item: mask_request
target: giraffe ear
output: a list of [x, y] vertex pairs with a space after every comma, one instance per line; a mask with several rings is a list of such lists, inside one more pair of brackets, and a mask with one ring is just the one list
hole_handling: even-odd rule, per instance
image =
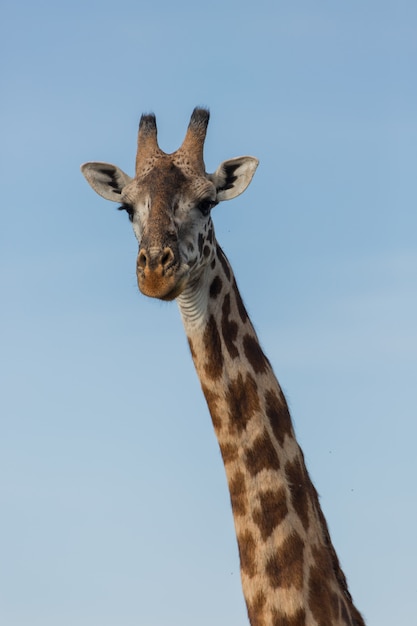
[[247, 188], [251, 181], [259, 162], [256, 158], [249, 156], [241, 156], [225, 161], [220, 164], [215, 173], [209, 175], [209, 179], [215, 184], [217, 191], [217, 197], [218, 201], [228, 200], [234, 198], [242, 193]]
[[119, 168], [112, 164], [100, 162], [88, 162], [81, 165], [81, 171], [92, 188], [101, 196], [108, 200], [121, 203], [121, 194], [123, 189], [132, 179]]

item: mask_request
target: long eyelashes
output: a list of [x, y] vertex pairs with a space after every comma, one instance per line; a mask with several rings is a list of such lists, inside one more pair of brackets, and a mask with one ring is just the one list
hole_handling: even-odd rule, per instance
[[208, 216], [208, 215], [213, 207], [217, 204], [217, 202], [207, 198], [200, 201], [197, 206], [198, 210], [200, 211], [203, 216]]
[[122, 203], [122, 205], [118, 207], [119, 212], [120, 211], [124, 211], [123, 210], [127, 212], [129, 219], [132, 223], [133, 220], [134, 210], [132, 206], [126, 203]]

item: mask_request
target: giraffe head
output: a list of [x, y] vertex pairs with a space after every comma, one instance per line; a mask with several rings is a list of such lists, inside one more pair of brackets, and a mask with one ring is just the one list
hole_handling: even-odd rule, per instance
[[155, 115], [142, 115], [139, 127], [135, 177], [131, 178], [115, 165], [99, 162], [89, 162], [82, 165], [81, 170], [91, 187], [104, 198], [119, 203], [121, 208], [127, 212], [139, 244], [137, 263], [137, 278], [140, 291], [148, 296], [170, 301], [180, 295], [186, 287], [198, 279], [213, 256], [214, 232], [210, 214], [213, 207], [221, 201], [232, 199], [244, 191], [249, 184], [258, 164], [258, 160], [249, 156], [238, 157], [221, 163], [213, 174], [206, 174], [203, 156], [203, 148], [210, 113], [205, 109], [197, 108], [193, 112], [184, 141], [179, 149], [170, 155], [165, 153], [158, 147]]

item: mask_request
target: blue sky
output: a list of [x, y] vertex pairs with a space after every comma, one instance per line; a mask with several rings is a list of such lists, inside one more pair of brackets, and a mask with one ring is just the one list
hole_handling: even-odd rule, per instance
[[132, 174], [138, 121], [142, 112], [156, 112], [161, 146], [168, 153], [180, 145], [194, 105], [208, 105], [212, 112], [205, 152], [209, 172], [222, 160], [246, 153], [261, 160], [251, 187], [240, 198], [215, 208], [216, 234], [232, 263], [247, 307], [290, 403], [296, 429], [356, 603], [371, 625], [412, 624], [417, 596], [415, 561], [417, 554], [416, 442], [417, 384], [417, 175], [417, 7], [412, 1], [324, 2], [154, 1], [3, 2], [1, 9], [1, 146], [2, 197], [0, 243], [1, 334], [0, 457], [0, 622], [9, 626], [138, 625], [202, 626], [247, 624], [229, 498], [217, 444], [189, 355], [176, 305], [147, 300], [137, 292], [135, 277], [136, 244], [127, 218], [91, 191], [78, 170], [84, 160], [110, 160]]

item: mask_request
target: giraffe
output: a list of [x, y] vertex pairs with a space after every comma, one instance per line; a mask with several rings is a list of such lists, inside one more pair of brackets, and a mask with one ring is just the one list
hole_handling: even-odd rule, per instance
[[115, 165], [90, 161], [81, 166], [82, 172], [93, 189], [103, 198], [120, 203], [119, 209], [127, 212], [139, 245], [136, 268], [138, 286], [143, 295], [168, 301], [177, 299], [192, 357], [209, 410], [225, 468], [239, 552], [242, 587], [251, 626], [364, 626], [364, 620], [354, 605], [319, 503], [318, 494], [309, 477], [302, 452], [296, 440], [287, 403], [270, 363], [261, 347], [240, 295], [232, 268], [215, 237], [211, 211], [219, 202], [231, 199], [242, 193], [250, 183], [258, 165], [256, 157], [244, 156], [222, 162], [213, 174], [206, 174], [203, 151], [209, 117], [208, 110], [195, 107], [181, 148], [168, 155], [158, 147], [156, 122], [154, 114], [142, 115], [139, 126], [135, 176], [131, 178]]

